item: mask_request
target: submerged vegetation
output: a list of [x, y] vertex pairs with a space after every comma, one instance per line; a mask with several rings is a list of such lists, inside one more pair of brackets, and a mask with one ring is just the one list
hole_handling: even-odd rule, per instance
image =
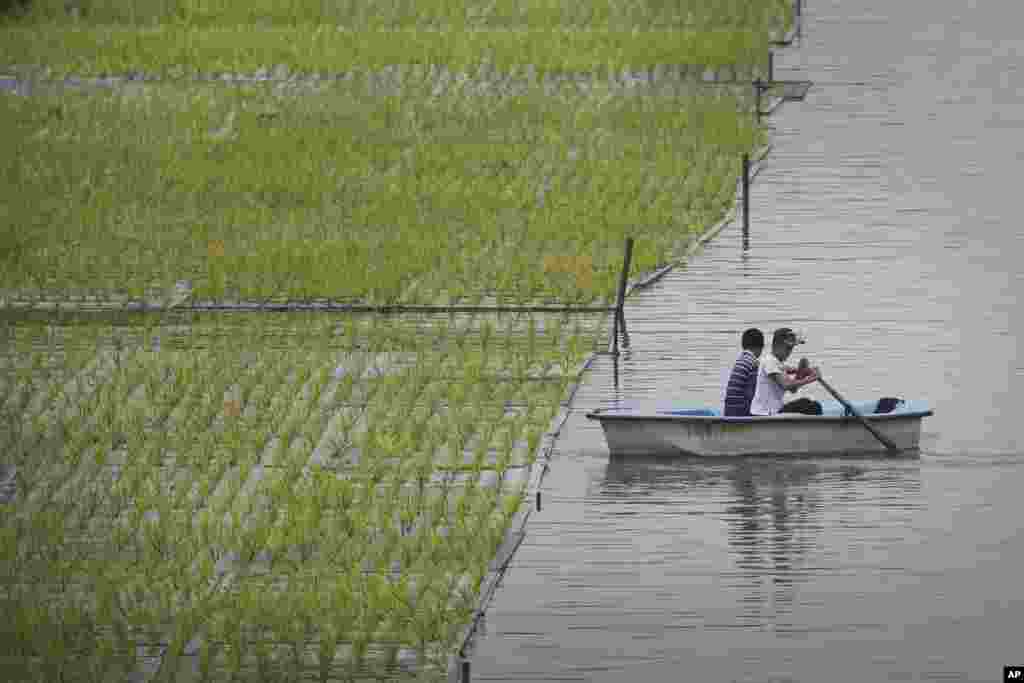
[[[253, 667], [320, 670], [322, 678], [393, 673], [400, 651], [411, 653], [420, 671], [443, 671], [461, 625], [467, 622], [489, 563], [521, 503], [531, 464], [562, 396], [587, 352], [577, 340], [598, 341], [602, 317], [448, 319], [384, 326], [371, 318], [332, 321], [321, 316], [280, 319], [273, 330], [263, 315], [223, 323], [192, 322], [186, 346], [167, 339], [165, 348], [153, 351], [156, 328], [137, 327], [133, 336], [93, 326], [18, 328], [9, 336], [16, 353], [2, 359], [0, 447], [16, 467], [17, 491], [0, 539], [2, 601], [11, 617], [4, 641], [43, 680], [112, 680], [133, 670], [135, 642], [168, 641], [171, 661], [199, 640], [204, 664], [236, 676]], [[306, 341], [303, 346], [267, 344], [273, 333]], [[246, 644], [255, 638], [274, 647], [262, 654]], [[311, 664], [306, 650], [322, 653]]]
[[[610, 304], [626, 238], [636, 238], [631, 275], [671, 262], [694, 235], [721, 218], [733, 200], [740, 156], [764, 143], [749, 86], [702, 88], [683, 66], [729, 66], [738, 79], [762, 70], [769, 42], [790, 28], [789, 3], [524, 0], [520, 2], [351, 2], [187, 0], [33, 0], [0, 16], [0, 66], [43, 78], [29, 97], [0, 91], [0, 451], [14, 478], [0, 533], [0, 653], [8, 680], [211, 680], [442, 680], [492, 560], [517, 514], [546, 431], [589, 354], [608, 343], [605, 316], [498, 314], [388, 317], [326, 314], [166, 314], [108, 321], [12, 311], [20, 302], [301, 300], [420, 304]], [[73, 91], [52, 79], [66, 75], [144, 75], [162, 80]], [[669, 64], [675, 74], [644, 90], [613, 82], [621, 70]], [[166, 647], [149, 674], [143, 662], [148, 647]], [[270, 79], [239, 83], [240, 73]]]

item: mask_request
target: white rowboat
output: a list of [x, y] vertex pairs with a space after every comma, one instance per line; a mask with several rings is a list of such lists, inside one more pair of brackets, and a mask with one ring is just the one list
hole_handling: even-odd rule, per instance
[[[719, 409], [707, 408], [642, 411], [628, 408], [600, 409], [587, 413], [587, 418], [600, 421], [610, 450], [614, 454], [683, 455], [698, 456], [785, 455], [853, 455], [885, 453], [886, 449], [858, 418], [848, 415], [840, 402], [822, 402], [823, 415], [782, 414], [773, 416], [723, 417]], [[900, 452], [915, 451], [919, 445], [922, 419], [933, 414], [924, 401], [905, 401], [890, 413], [876, 414], [877, 401], [854, 401], [850, 404], [879, 432], [893, 442]]]

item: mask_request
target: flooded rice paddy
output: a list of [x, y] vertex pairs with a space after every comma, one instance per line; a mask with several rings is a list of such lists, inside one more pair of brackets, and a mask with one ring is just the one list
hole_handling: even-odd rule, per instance
[[[1015, 407], [1024, 382], [1018, 339], [1024, 330], [1018, 296], [1024, 290], [1023, 237], [1016, 218], [1017, 129], [1024, 125], [1024, 83], [1016, 56], [1023, 48], [1008, 7], [941, 1], [924, 16], [908, 3], [824, 0], [806, 5], [802, 44], [776, 55], [777, 77], [814, 80], [807, 102], [784, 105], [772, 118], [774, 148], [753, 188], [750, 250], [744, 253], [738, 224], [725, 229], [687, 269], [675, 271], [626, 305], [631, 345], [615, 367], [607, 356], [594, 364], [576, 399], [544, 485], [543, 501], [493, 602], [471, 657], [472, 680], [531, 681], [1001, 681], [1003, 665], [1017, 663], [1024, 616], [1024, 535], [1019, 526], [1019, 495], [1024, 482], [1024, 447]], [[609, 457], [599, 425], [584, 419], [586, 411], [618, 403], [643, 406], [714, 404], [720, 398], [721, 374], [738, 352], [740, 332], [749, 326], [799, 328], [810, 340], [799, 351], [819, 364], [832, 385], [850, 399], [887, 395], [927, 399], [936, 415], [925, 420], [920, 458], [703, 461]], [[817, 387], [805, 395], [829, 398]]]

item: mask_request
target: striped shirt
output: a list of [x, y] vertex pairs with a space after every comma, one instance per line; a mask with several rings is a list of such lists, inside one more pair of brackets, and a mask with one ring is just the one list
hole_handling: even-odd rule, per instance
[[751, 403], [756, 389], [758, 365], [758, 359], [750, 350], [744, 350], [739, 356], [729, 377], [725, 394], [723, 416], [749, 416]]

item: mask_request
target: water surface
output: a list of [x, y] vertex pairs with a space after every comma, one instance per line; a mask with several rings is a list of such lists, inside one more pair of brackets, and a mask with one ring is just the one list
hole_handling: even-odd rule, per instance
[[[1024, 389], [1024, 363], [1016, 355], [1024, 321], [1017, 297], [1024, 292], [1024, 238], [1018, 221], [1019, 129], [1024, 127], [1024, 79], [1018, 57], [1024, 50], [1011, 4], [938, 1], [923, 14], [911, 3], [837, 0], [806, 5], [803, 43], [776, 55], [777, 77], [815, 80], [806, 103], [784, 105], [772, 118], [774, 151], [753, 187], [751, 249], [744, 255], [738, 225], [726, 229], [692, 264], [629, 301], [630, 347], [619, 363], [617, 390], [610, 358], [599, 359], [580, 391], [545, 484], [544, 503], [493, 602], [471, 660], [474, 680], [531, 681], [998, 681], [1004, 664], [1017, 663], [1024, 624], [1024, 532], [1020, 532], [1020, 492], [1024, 487], [1024, 450], [1015, 399]], [[810, 340], [799, 351], [820, 365], [831, 384], [849, 398], [896, 396], [927, 399], [937, 414], [925, 421], [920, 458], [701, 461], [609, 457], [599, 426], [583, 418], [586, 411], [618, 402], [642, 406], [712, 404], [720, 399], [721, 370], [734, 360], [743, 328], [798, 327]], [[829, 398], [816, 387], [807, 396]]]

